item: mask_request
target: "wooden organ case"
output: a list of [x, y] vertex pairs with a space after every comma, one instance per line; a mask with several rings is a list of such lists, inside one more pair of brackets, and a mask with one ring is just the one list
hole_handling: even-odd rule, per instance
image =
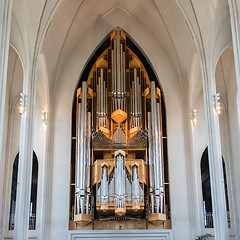
[[77, 91], [76, 122], [76, 153], [75, 176], [75, 192], [74, 207], [72, 211], [73, 219], [70, 224], [72, 229], [126, 229], [169, 228], [169, 221], [166, 217], [165, 200], [163, 148], [162, 139], [161, 98], [161, 90], [155, 86], [155, 82], [150, 80], [144, 66], [132, 50], [126, 46], [126, 36], [119, 28], [111, 34], [110, 46], [102, 53], [93, 66], [87, 80], [82, 82], [81, 86]]

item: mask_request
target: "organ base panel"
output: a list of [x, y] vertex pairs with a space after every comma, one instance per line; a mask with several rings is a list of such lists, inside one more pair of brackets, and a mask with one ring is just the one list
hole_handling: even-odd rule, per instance
[[153, 228], [160, 229], [169, 227], [169, 206], [165, 198], [165, 188], [163, 143], [161, 91], [149, 77], [144, 66], [137, 56], [127, 45], [126, 35], [118, 28], [111, 36], [109, 46], [99, 57], [93, 66], [87, 80], [83, 81], [76, 94], [76, 137], [75, 168], [74, 199], [74, 203], [71, 207], [71, 216], [74, 221], [70, 221], [70, 228], [79, 229], [144, 229]]

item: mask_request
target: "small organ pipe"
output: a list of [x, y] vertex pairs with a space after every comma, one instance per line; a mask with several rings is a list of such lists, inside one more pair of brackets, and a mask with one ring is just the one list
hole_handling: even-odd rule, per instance
[[120, 91], [122, 94], [123, 90], [123, 63], [122, 58], [123, 46], [124, 45], [120, 44]]
[[101, 201], [102, 205], [107, 205], [108, 203], [108, 181], [107, 170], [107, 166], [103, 166], [102, 171], [101, 187]]
[[100, 88], [101, 90], [100, 94], [101, 102], [100, 106], [101, 110], [100, 113], [101, 111], [101, 116], [102, 118], [103, 110], [103, 70], [101, 67], [100, 72]]
[[[125, 86], [126, 81], [125, 74], [125, 52], [123, 52], [123, 89], [124, 95], [126, 93]], [[126, 105], [125, 107], [126, 101], [125, 99], [123, 108], [125, 111]]]
[[132, 183], [132, 189], [133, 205], [138, 205], [139, 203], [139, 182], [137, 170], [137, 166], [133, 166], [132, 171], [133, 178]]
[[140, 91], [139, 77], [136, 78], [137, 82], [136, 86], [137, 90], [137, 112], [136, 110], [137, 116], [137, 126], [140, 127], [140, 101], [141, 103], [140, 94], [141, 94]]
[[105, 127], [107, 127], [107, 87], [105, 87]]

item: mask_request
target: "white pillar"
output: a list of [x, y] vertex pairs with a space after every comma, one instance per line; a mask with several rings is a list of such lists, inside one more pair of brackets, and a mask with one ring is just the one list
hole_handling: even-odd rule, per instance
[[32, 158], [33, 150], [32, 146], [33, 136], [33, 114], [35, 98], [35, 72], [33, 68], [31, 63], [30, 65], [26, 66], [26, 70], [24, 74], [23, 92], [26, 97], [26, 112], [22, 116], [21, 122], [20, 143], [19, 159], [18, 174], [17, 197], [16, 204], [15, 227], [14, 232], [14, 240], [28, 240], [29, 216], [30, 199], [31, 187], [32, 163]]
[[[226, 240], [229, 238], [227, 220], [227, 216], [225, 194], [224, 179], [223, 175], [222, 160], [221, 145], [219, 123], [218, 115], [214, 110], [214, 97], [216, 93], [216, 88], [214, 75], [214, 71], [209, 71], [210, 68], [210, 64], [208, 64], [202, 59], [203, 75], [203, 85], [204, 101], [206, 117], [207, 128], [208, 134], [208, 145], [209, 167], [210, 172], [211, 192], [212, 197], [213, 211], [214, 231], [215, 239], [220, 240]], [[209, 66], [208, 70], [206, 66]]]
[[[236, 78], [238, 97], [238, 121], [240, 121], [240, 4], [239, 0], [228, 0], [229, 5], [230, 17], [231, 24], [232, 38], [235, 66]], [[239, 193], [239, 187], [237, 187], [238, 183], [238, 177], [239, 173], [238, 168], [234, 168], [236, 185], [235, 184], [236, 197], [235, 201], [237, 202], [240, 200]], [[238, 239], [240, 239], [240, 226], [239, 222], [240, 214], [240, 208], [236, 205], [237, 211], [238, 218], [237, 216], [235, 224], [236, 226], [236, 230], [238, 235]], [[236, 128], [239, 130], [239, 127]]]
[[0, 112], [1, 110], [0, 117], [0, 177], [1, 175], [0, 182], [0, 239], [2, 239], [3, 229], [2, 230], [3, 225], [3, 221], [5, 220], [2, 212], [3, 188], [3, 176], [4, 166], [5, 166], [3, 157], [2, 150], [5, 150], [2, 148], [3, 142], [4, 128], [5, 108], [6, 96], [7, 74], [8, 58], [9, 52], [10, 30], [11, 26], [12, 4], [12, 0], [1, 0], [0, 3]]
[[230, 16], [231, 24], [232, 38], [234, 54], [235, 65], [236, 77], [237, 84], [238, 90], [238, 115], [240, 120], [240, 4], [239, 0], [228, 0], [229, 6]]

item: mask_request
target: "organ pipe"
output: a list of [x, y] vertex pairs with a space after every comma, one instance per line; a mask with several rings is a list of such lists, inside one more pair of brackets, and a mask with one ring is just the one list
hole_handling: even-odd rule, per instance
[[154, 156], [153, 149], [153, 139], [152, 135], [153, 135], [152, 129], [152, 125], [151, 112], [148, 112], [148, 130], [149, 146], [148, 150], [149, 164], [149, 181], [150, 187], [149, 185], [150, 199], [151, 203], [150, 208], [151, 206], [150, 212], [153, 213], [154, 213], [154, 169], [153, 154]]
[[162, 151], [162, 147], [161, 130], [161, 122], [160, 109], [160, 105], [161, 104], [157, 103], [157, 124], [159, 136], [158, 138], [159, 160], [159, 170], [160, 192], [160, 213], [163, 213], [164, 204], [163, 201], [163, 196], [164, 192], [163, 187], [163, 166]]
[[109, 205], [108, 204], [108, 181], [107, 166], [103, 166], [102, 168], [102, 172], [101, 187], [101, 202], [103, 206]]
[[156, 94], [155, 83], [153, 80], [151, 83], [151, 103], [152, 123], [152, 132], [153, 138], [156, 141], [152, 141], [153, 145], [153, 160], [155, 168], [154, 174], [155, 180], [155, 201], [156, 213], [163, 213], [163, 175], [163, 171], [162, 167], [163, 167], [162, 163], [161, 144], [161, 136], [160, 115], [160, 105], [156, 103]]
[[90, 175], [91, 157], [91, 114], [89, 111], [87, 114], [87, 136], [86, 153], [86, 190], [87, 194], [86, 205], [86, 214], [89, 214], [89, 210], [90, 196], [91, 192], [90, 179]]
[[98, 127], [102, 127], [106, 128], [107, 126], [107, 92], [106, 81], [104, 81], [103, 70], [105, 69], [101, 68], [100, 69], [100, 75], [98, 79], [97, 90], [97, 109], [98, 123]]
[[132, 199], [133, 205], [139, 205], [139, 183], [138, 174], [137, 170], [138, 172], [138, 168], [135, 164], [132, 169], [133, 180], [132, 181], [132, 195], [133, 201]]
[[114, 49], [112, 51], [113, 56], [112, 59], [112, 65], [113, 63], [112, 72], [112, 88], [113, 108], [113, 112], [119, 109], [123, 111], [125, 111], [125, 64], [125, 55], [123, 45], [121, 42], [120, 36], [120, 32], [118, 29], [116, 32], [116, 39], [114, 39], [113, 44]]
[[131, 108], [132, 106], [131, 115], [131, 122], [132, 122], [131, 126], [132, 128], [137, 127], [141, 128], [141, 121], [140, 123], [141, 115], [141, 87], [139, 82], [139, 78], [137, 75], [137, 68], [134, 68], [133, 73], [132, 87], [130, 91], [131, 91]]
[[85, 182], [85, 178], [86, 170], [85, 172], [86, 158], [86, 125], [87, 99], [87, 82], [83, 82], [82, 85], [82, 103], [79, 103], [79, 111], [81, 111], [78, 115], [79, 119], [78, 120], [78, 139], [77, 160], [77, 184], [76, 188], [77, 202], [77, 214], [83, 214], [84, 212], [84, 208]]

